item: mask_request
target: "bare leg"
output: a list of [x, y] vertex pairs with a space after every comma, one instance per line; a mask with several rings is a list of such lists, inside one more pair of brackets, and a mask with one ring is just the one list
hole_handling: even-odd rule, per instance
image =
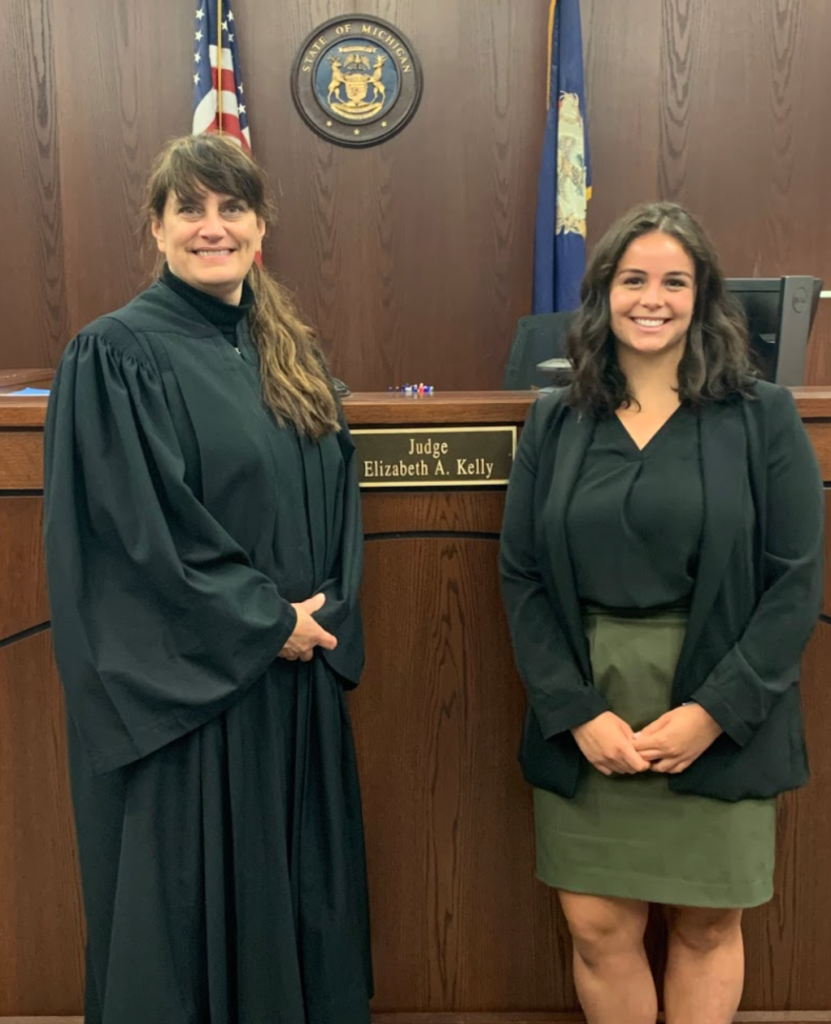
[[740, 1001], [744, 979], [744, 954], [741, 927], [741, 910], [685, 907], [667, 907], [665, 911], [669, 928], [668, 956], [664, 992], [667, 1024], [731, 1024]]
[[643, 944], [643, 938], [648, 916], [648, 904], [641, 901], [577, 894], [560, 890], [558, 894], [573, 939], [575, 984], [588, 1024], [655, 1024], [657, 1016], [657, 995]]

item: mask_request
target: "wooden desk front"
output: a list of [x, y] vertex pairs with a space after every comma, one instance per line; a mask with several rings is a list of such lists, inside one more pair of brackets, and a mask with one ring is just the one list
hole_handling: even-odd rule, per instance
[[[389, 1024], [469, 1022], [499, 1022], [577, 1020], [566, 930], [551, 893], [534, 880], [530, 794], [514, 760], [525, 699], [513, 666], [498, 590], [496, 560], [504, 490], [483, 488], [413, 489], [364, 491], [366, 562], [363, 603], [367, 632], [367, 666], [362, 685], [350, 699], [362, 776], [371, 890], [377, 1020]], [[43, 400], [0, 398], [0, 781], [0, 1015], [78, 1015], [83, 1002], [82, 914], [65, 765], [64, 728], [60, 685], [52, 662], [40, 539]], [[746, 917], [748, 964], [744, 1021], [831, 1020], [831, 979], [825, 963], [831, 943], [831, 876], [825, 867], [831, 840], [831, 694], [831, 494], [828, 490], [826, 606], [804, 661], [803, 690], [814, 776], [806, 788], [781, 799], [776, 898]], [[356, 395], [346, 403], [352, 427], [522, 424], [533, 395], [495, 392], [440, 395], [418, 401], [383, 395]], [[831, 488], [831, 390], [798, 390], [798, 403]]]

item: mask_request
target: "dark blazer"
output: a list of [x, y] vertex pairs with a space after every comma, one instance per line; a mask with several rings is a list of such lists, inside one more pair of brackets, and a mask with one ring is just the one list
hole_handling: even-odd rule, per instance
[[[699, 565], [686, 635], [672, 687], [672, 708], [693, 699], [710, 713], [725, 732], [685, 772], [667, 776], [671, 790], [730, 800], [770, 796], [805, 783], [808, 773], [798, 687], [799, 659], [819, 614], [822, 592], [823, 495], [817, 461], [789, 390], [764, 382], [754, 384], [754, 397], [707, 405], [700, 409], [701, 462], [704, 494], [704, 523]], [[567, 543], [565, 513], [595, 426], [591, 417], [579, 418], [564, 402], [565, 389], [541, 397], [530, 411], [522, 433], [507, 494], [500, 553], [501, 580], [517, 665], [529, 698], [519, 757], [527, 782], [569, 797], [575, 794], [581, 772], [589, 767], [569, 730], [610, 708], [595, 687]]]

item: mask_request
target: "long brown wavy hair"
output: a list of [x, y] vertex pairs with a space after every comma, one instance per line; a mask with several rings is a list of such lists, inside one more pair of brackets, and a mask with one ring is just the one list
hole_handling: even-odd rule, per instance
[[726, 289], [718, 258], [701, 225], [688, 211], [676, 203], [662, 202], [639, 205], [628, 212], [609, 229], [592, 252], [581, 287], [581, 306], [571, 325], [566, 348], [574, 369], [567, 401], [580, 412], [603, 418], [634, 401], [618, 363], [614, 336], [611, 330], [610, 287], [620, 261], [628, 246], [639, 237], [657, 230], [674, 238], [688, 254], [694, 263], [696, 296], [686, 347], [678, 369], [678, 391], [682, 404], [691, 405], [729, 400], [733, 396], [748, 395], [755, 372], [750, 361], [747, 325], [742, 309]]
[[[249, 319], [251, 335], [258, 350], [264, 400], [281, 424], [291, 421], [301, 433], [316, 439], [339, 430], [338, 406], [327, 365], [312, 328], [300, 317], [289, 292], [255, 261], [246, 278], [253, 292], [254, 300]], [[275, 222], [276, 210], [262, 169], [236, 142], [218, 133], [176, 138], [164, 147], [154, 163], [146, 188], [145, 211], [147, 222], [162, 220], [168, 197], [172, 192], [182, 201], [195, 201], [208, 190], [243, 200], [269, 228]], [[159, 257], [156, 273], [161, 271], [165, 259]]]

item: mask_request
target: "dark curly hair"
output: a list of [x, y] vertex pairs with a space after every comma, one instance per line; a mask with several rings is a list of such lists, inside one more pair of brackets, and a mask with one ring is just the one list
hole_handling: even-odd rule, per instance
[[619, 262], [629, 245], [639, 237], [657, 230], [677, 240], [694, 262], [696, 295], [686, 348], [678, 368], [678, 390], [682, 404], [691, 405], [729, 400], [733, 396], [748, 396], [755, 374], [750, 359], [747, 324], [741, 307], [727, 291], [716, 254], [700, 223], [680, 205], [667, 202], [641, 204], [628, 212], [609, 229], [592, 252], [581, 287], [581, 304], [568, 334], [567, 353], [574, 369], [568, 399], [570, 405], [580, 412], [603, 418], [634, 401], [618, 363], [615, 342], [610, 326], [610, 287]]

